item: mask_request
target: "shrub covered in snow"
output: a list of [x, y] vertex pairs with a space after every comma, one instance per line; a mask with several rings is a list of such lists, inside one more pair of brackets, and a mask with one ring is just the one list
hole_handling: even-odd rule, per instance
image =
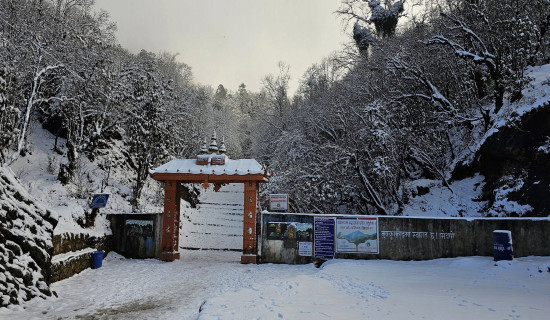
[[4, 307], [10, 304], [18, 304], [36, 297], [42, 297], [51, 296], [52, 293], [48, 285], [49, 281], [49, 267], [53, 251], [52, 237], [54, 228], [57, 223], [57, 217], [52, 212], [35, 202], [32, 198], [7, 169], [0, 167], [0, 307]]

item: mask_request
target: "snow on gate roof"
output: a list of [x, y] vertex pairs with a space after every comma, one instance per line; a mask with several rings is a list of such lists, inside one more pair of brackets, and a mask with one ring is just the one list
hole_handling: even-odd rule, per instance
[[208, 156], [208, 164], [203, 164], [205, 165], [197, 164], [197, 159], [176, 159], [160, 166], [152, 171], [152, 173], [183, 173], [192, 174], [237, 175], [260, 174], [265, 174], [265, 169], [254, 159], [244, 159], [232, 160], [225, 156], [225, 164], [219, 165], [211, 164], [211, 159], [214, 154]]
[[220, 145], [218, 148], [215, 130], [208, 148], [205, 139], [199, 153], [195, 159], [176, 159], [160, 166], [150, 172], [156, 180], [163, 180], [196, 181], [201, 180], [205, 183], [211, 182], [215, 183], [225, 181], [256, 181], [267, 182], [270, 176], [265, 168], [254, 159], [244, 159], [232, 160], [225, 154], [226, 149], [223, 137]]

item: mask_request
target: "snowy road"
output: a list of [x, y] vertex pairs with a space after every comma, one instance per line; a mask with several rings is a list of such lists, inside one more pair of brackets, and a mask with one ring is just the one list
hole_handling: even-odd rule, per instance
[[[195, 319], [344, 319], [546, 319], [550, 309], [550, 258], [533, 257], [495, 264], [490, 257], [475, 257], [413, 262], [377, 260], [365, 261], [337, 260], [326, 263], [318, 269], [311, 265], [292, 266], [288, 265], [240, 265], [238, 252], [206, 251], [183, 251], [181, 261], [168, 262], [125, 259], [113, 253], [108, 256], [99, 270], [88, 269], [75, 277], [55, 283], [53, 287], [60, 297], [46, 300], [33, 300], [24, 307], [15, 306], [10, 309], [0, 309], [0, 319]], [[205, 300], [202, 310], [199, 317], [199, 309]]]
[[55, 299], [33, 301], [24, 308], [17, 307], [13, 310], [0, 309], [0, 318], [21, 319], [112, 319], [195, 319], [204, 300], [217, 295], [269, 279], [288, 278], [298, 273], [310, 275], [318, 271], [313, 266], [245, 265], [240, 264], [240, 252], [206, 251], [183, 251], [181, 260], [172, 262], [164, 262], [152, 259], [144, 260], [125, 259], [115, 253], [111, 253], [104, 261], [102, 267], [96, 270], [88, 269], [80, 274], [52, 285], [59, 297]]

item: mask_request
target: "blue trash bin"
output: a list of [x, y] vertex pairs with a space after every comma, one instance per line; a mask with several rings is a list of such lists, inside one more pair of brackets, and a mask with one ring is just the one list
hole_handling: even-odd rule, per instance
[[493, 230], [494, 257], [494, 261], [507, 260], [513, 260], [513, 256], [512, 237], [511, 231], [507, 230]]
[[103, 251], [96, 251], [92, 253], [92, 269], [96, 269], [101, 267], [102, 266], [103, 254], [104, 254]]

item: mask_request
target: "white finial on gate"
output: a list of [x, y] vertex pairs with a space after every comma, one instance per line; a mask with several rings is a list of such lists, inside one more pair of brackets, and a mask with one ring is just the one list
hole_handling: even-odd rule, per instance
[[214, 132], [211, 138], [211, 141], [209, 146], [208, 151], [212, 153], [218, 153], [218, 148], [216, 140], [217, 140], [216, 133], [214, 129]]
[[226, 152], [225, 140], [223, 136], [222, 135], [222, 139], [219, 149], [219, 153], [221, 154], [225, 154]]

